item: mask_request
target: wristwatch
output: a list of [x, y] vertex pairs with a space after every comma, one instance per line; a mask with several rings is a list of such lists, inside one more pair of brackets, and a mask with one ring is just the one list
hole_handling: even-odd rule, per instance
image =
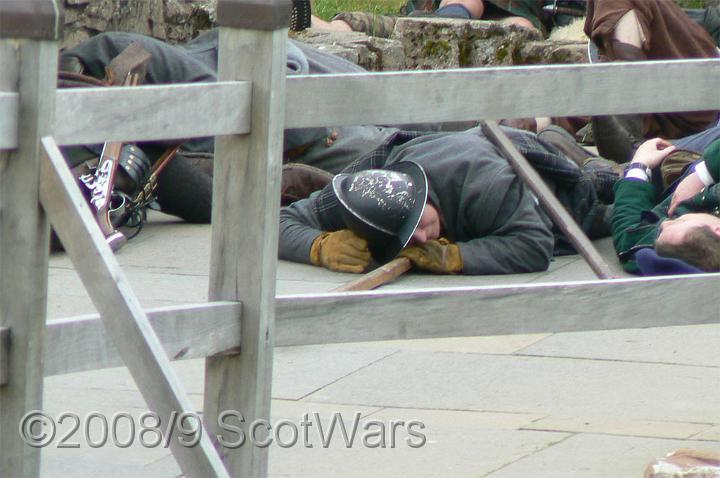
[[[626, 167], [624, 177], [628, 177], [629, 173], [634, 170], [638, 170], [644, 173], [646, 179], [650, 179], [652, 175], [652, 171], [651, 168], [642, 163], [638, 162], [633, 162], [635, 163], [631, 163]], [[635, 175], [630, 175], [633, 176]]]

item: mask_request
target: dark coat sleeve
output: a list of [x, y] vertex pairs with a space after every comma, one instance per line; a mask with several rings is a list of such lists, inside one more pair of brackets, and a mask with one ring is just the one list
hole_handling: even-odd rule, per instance
[[484, 181], [488, 186], [482, 189], [476, 189], [465, 199], [463, 213], [469, 231], [475, 238], [459, 244], [463, 259], [463, 274], [505, 274], [543, 271], [547, 269], [552, 257], [554, 241], [550, 228], [543, 220], [533, 197], [518, 177], [507, 167], [499, 170], [493, 181]]
[[626, 271], [632, 273], [637, 272], [637, 268], [632, 258], [631, 250], [640, 246], [653, 246], [657, 230], [657, 224], [643, 222], [643, 213], [651, 210], [655, 204], [656, 192], [655, 188], [650, 182], [634, 179], [622, 179], [615, 184], [615, 200], [612, 218], [612, 235], [614, 247]]
[[313, 202], [319, 193], [315, 192], [307, 199], [301, 200], [281, 209], [280, 214], [279, 247], [279, 259], [302, 263], [310, 264], [310, 251], [313, 241], [323, 232], [313, 206]]

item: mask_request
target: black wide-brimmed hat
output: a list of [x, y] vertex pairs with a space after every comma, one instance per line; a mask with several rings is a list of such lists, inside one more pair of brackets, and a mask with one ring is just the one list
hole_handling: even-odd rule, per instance
[[426, 174], [421, 166], [411, 161], [402, 161], [387, 166], [383, 169], [366, 170], [351, 174], [339, 174], [334, 177], [332, 183], [333, 190], [340, 204], [340, 211], [345, 225], [354, 232], [368, 241], [370, 250], [375, 260], [383, 264], [392, 259], [407, 245], [419, 223], [427, 201], [428, 187]]

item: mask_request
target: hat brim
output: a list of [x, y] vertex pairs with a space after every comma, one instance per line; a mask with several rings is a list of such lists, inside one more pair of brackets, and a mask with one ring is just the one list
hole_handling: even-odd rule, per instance
[[392, 239], [389, 244], [382, 247], [375, 247], [371, 248], [371, 252], [375, 260], [381, 263], [385, 263], [395, 258], [399, 253], [410, 241], [419, 223], [427, 203], [428, 191], [428, 184], [427, 177], [421, 166], [412, 161], [402, 161], [386, 166], [384, 169], [402, 173], [409, 175], [413, 180], [416, 186], [416, 199], [414, 208], [397, 233]]
[[395, 258], [400, 251], [409, 243], [419, 223], [427, 203], [428, 191], [428, 183], [426, 175], [421, 166], [412, 161], [401, 161], [384, 167], [381, 169], [407, 174], [415, 184], [415, 206], [396, 233], [392, 234], [378, 227], [367, 223], [348, 207], [343, 197], [342, 190], [342, 183], [350, 175], [346, 174], [338, 174], [333, 178], [332, 185], [337, 198], [343, 206], [342, 211], [344, 219], [348, 227], [358, 229], [356, 232], [367, 239], [369, 243], [369, 248], [374, 260], [380, 263], [385, 263]]

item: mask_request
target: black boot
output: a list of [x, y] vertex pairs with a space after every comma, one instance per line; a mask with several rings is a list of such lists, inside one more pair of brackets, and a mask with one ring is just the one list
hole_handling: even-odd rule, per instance
[[574, 136], [559, 126], [555, 125], [550, 125], [537, 134], [538, 139], [542, 140], [552, 145], [580, 167], [583, 167], [586, 161], [594, 155], [582, 147], [575, 141]]
[[597, 116], [591, 119], [593, 135], [600, 156], [614, 161], [620, 163], [624, 163], [631, 160], [638, 145], [643, 142], [642, 129], [642, 115], [619, 115], [615, 116]]

